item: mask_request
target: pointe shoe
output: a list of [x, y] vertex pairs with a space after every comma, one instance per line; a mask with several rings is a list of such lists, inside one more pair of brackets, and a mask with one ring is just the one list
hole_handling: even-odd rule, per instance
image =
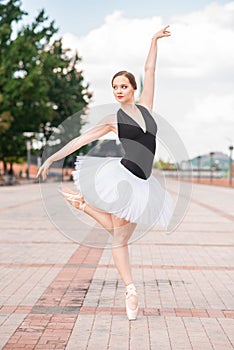
[[127, 314], [129, 320], [135, 320], [137, 318], [138, 308], [138, 302], [135, 309], [130, 308], [129, 303], [129, 299], [131, 295], [133, 295], [137, 296], [136, 288], [135, 287], [133, 283], [129, 284], [131, 285], [126, 286], [126, 293], [125, 291], [126, 298], [125, 302], [126, 306], [126, 310]]
[[87, 204], [84, 200], [83, 198], [84, 198], [82, 194], [80, 193], [73, 193], [75, 194], [65, 192], [60, 190], [58, 190], [65, 198], [70, 204], [76, 208], [82, 210], [83, 212]]

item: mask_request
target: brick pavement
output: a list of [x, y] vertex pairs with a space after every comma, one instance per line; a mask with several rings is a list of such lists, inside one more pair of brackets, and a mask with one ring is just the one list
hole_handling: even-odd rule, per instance
[[[134, 279], [138, 291], [140, 308], [138, 319], [132, 323], [127, 320], [124, 305], [124, 286], [114, 266], [110, 249], [92, 248], [79, 245], [69, 240], [59, 232], [50, 221], [42, 206], [38, 185], [30, 185], [1, 188], [0, 271], [0, 349], [72, 349], [155, 350], [190, 350], [225, 350], [234, 349], [234, 209], [232, 189], [195, 184], [189, 209], [185, 218], [176, 231], [169, 235], [153, 230], [129, 247]], [[169, 185], [172, 195], [176, 193], [174, 180], [170, 180]]]

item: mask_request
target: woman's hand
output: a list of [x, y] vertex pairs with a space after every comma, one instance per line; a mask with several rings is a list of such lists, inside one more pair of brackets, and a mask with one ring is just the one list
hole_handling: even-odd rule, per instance
[[44, 181], [45, 180], [48, 174], [48, 170], [51, 165], [53, 162], [48, 158], [39, 169], [37, 174], [36, 177], [37, 179], [42, 173], [42, 177]]
[[166, 29], [170, 26], [168, 25], [156, 33], [153, 37], [153, 39], [157, 39], [156, 40], [161, 38], [166, 37], [171, 35], [170, 31], [169, 31]]

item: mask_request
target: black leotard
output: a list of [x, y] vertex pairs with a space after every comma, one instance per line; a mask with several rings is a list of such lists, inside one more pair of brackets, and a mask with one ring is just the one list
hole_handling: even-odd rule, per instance
[[146, 127], [146, 131], [145, 133], [137, 122], [120, 108], [117, 113], [118, 131], [119, 139], [121, 143], [125, 153], [120, 162], [131, 172], [139, 178], [146, 179], [150, 177], [152, 170], [153, 162], [156, 150], [156, 141], [157, 125], [154, 119], [151, 115], [149, 111], [144, 106], [140, 105], [136, 105], [140, 110], [145, 122]]

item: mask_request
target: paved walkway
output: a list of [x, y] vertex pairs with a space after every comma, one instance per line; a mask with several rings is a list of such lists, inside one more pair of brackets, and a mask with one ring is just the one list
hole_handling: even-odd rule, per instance
[[[30, 185], [0, 188], [1, 204], [0, 217], [0, 349], [20, 349], [115, 350], [175, 350], [225, 350], [234, 349], [234, 212], [233, 189], [194, 184], [190, 207], [181, 225], [170, 236], [163, 233], [152, 231], [129, 247], [134, 279], [138, 292], [140, 309], [137, 321], [129, 322], [125, 314], [124, 301], [124, 286], [113, 264], [110, 249], [92, 248], [78, 245], [59, 233], [46, 214], [42, 204], [38, 185]], [[169, 188], [173, 194], [177, 183], [170, 179]]]

